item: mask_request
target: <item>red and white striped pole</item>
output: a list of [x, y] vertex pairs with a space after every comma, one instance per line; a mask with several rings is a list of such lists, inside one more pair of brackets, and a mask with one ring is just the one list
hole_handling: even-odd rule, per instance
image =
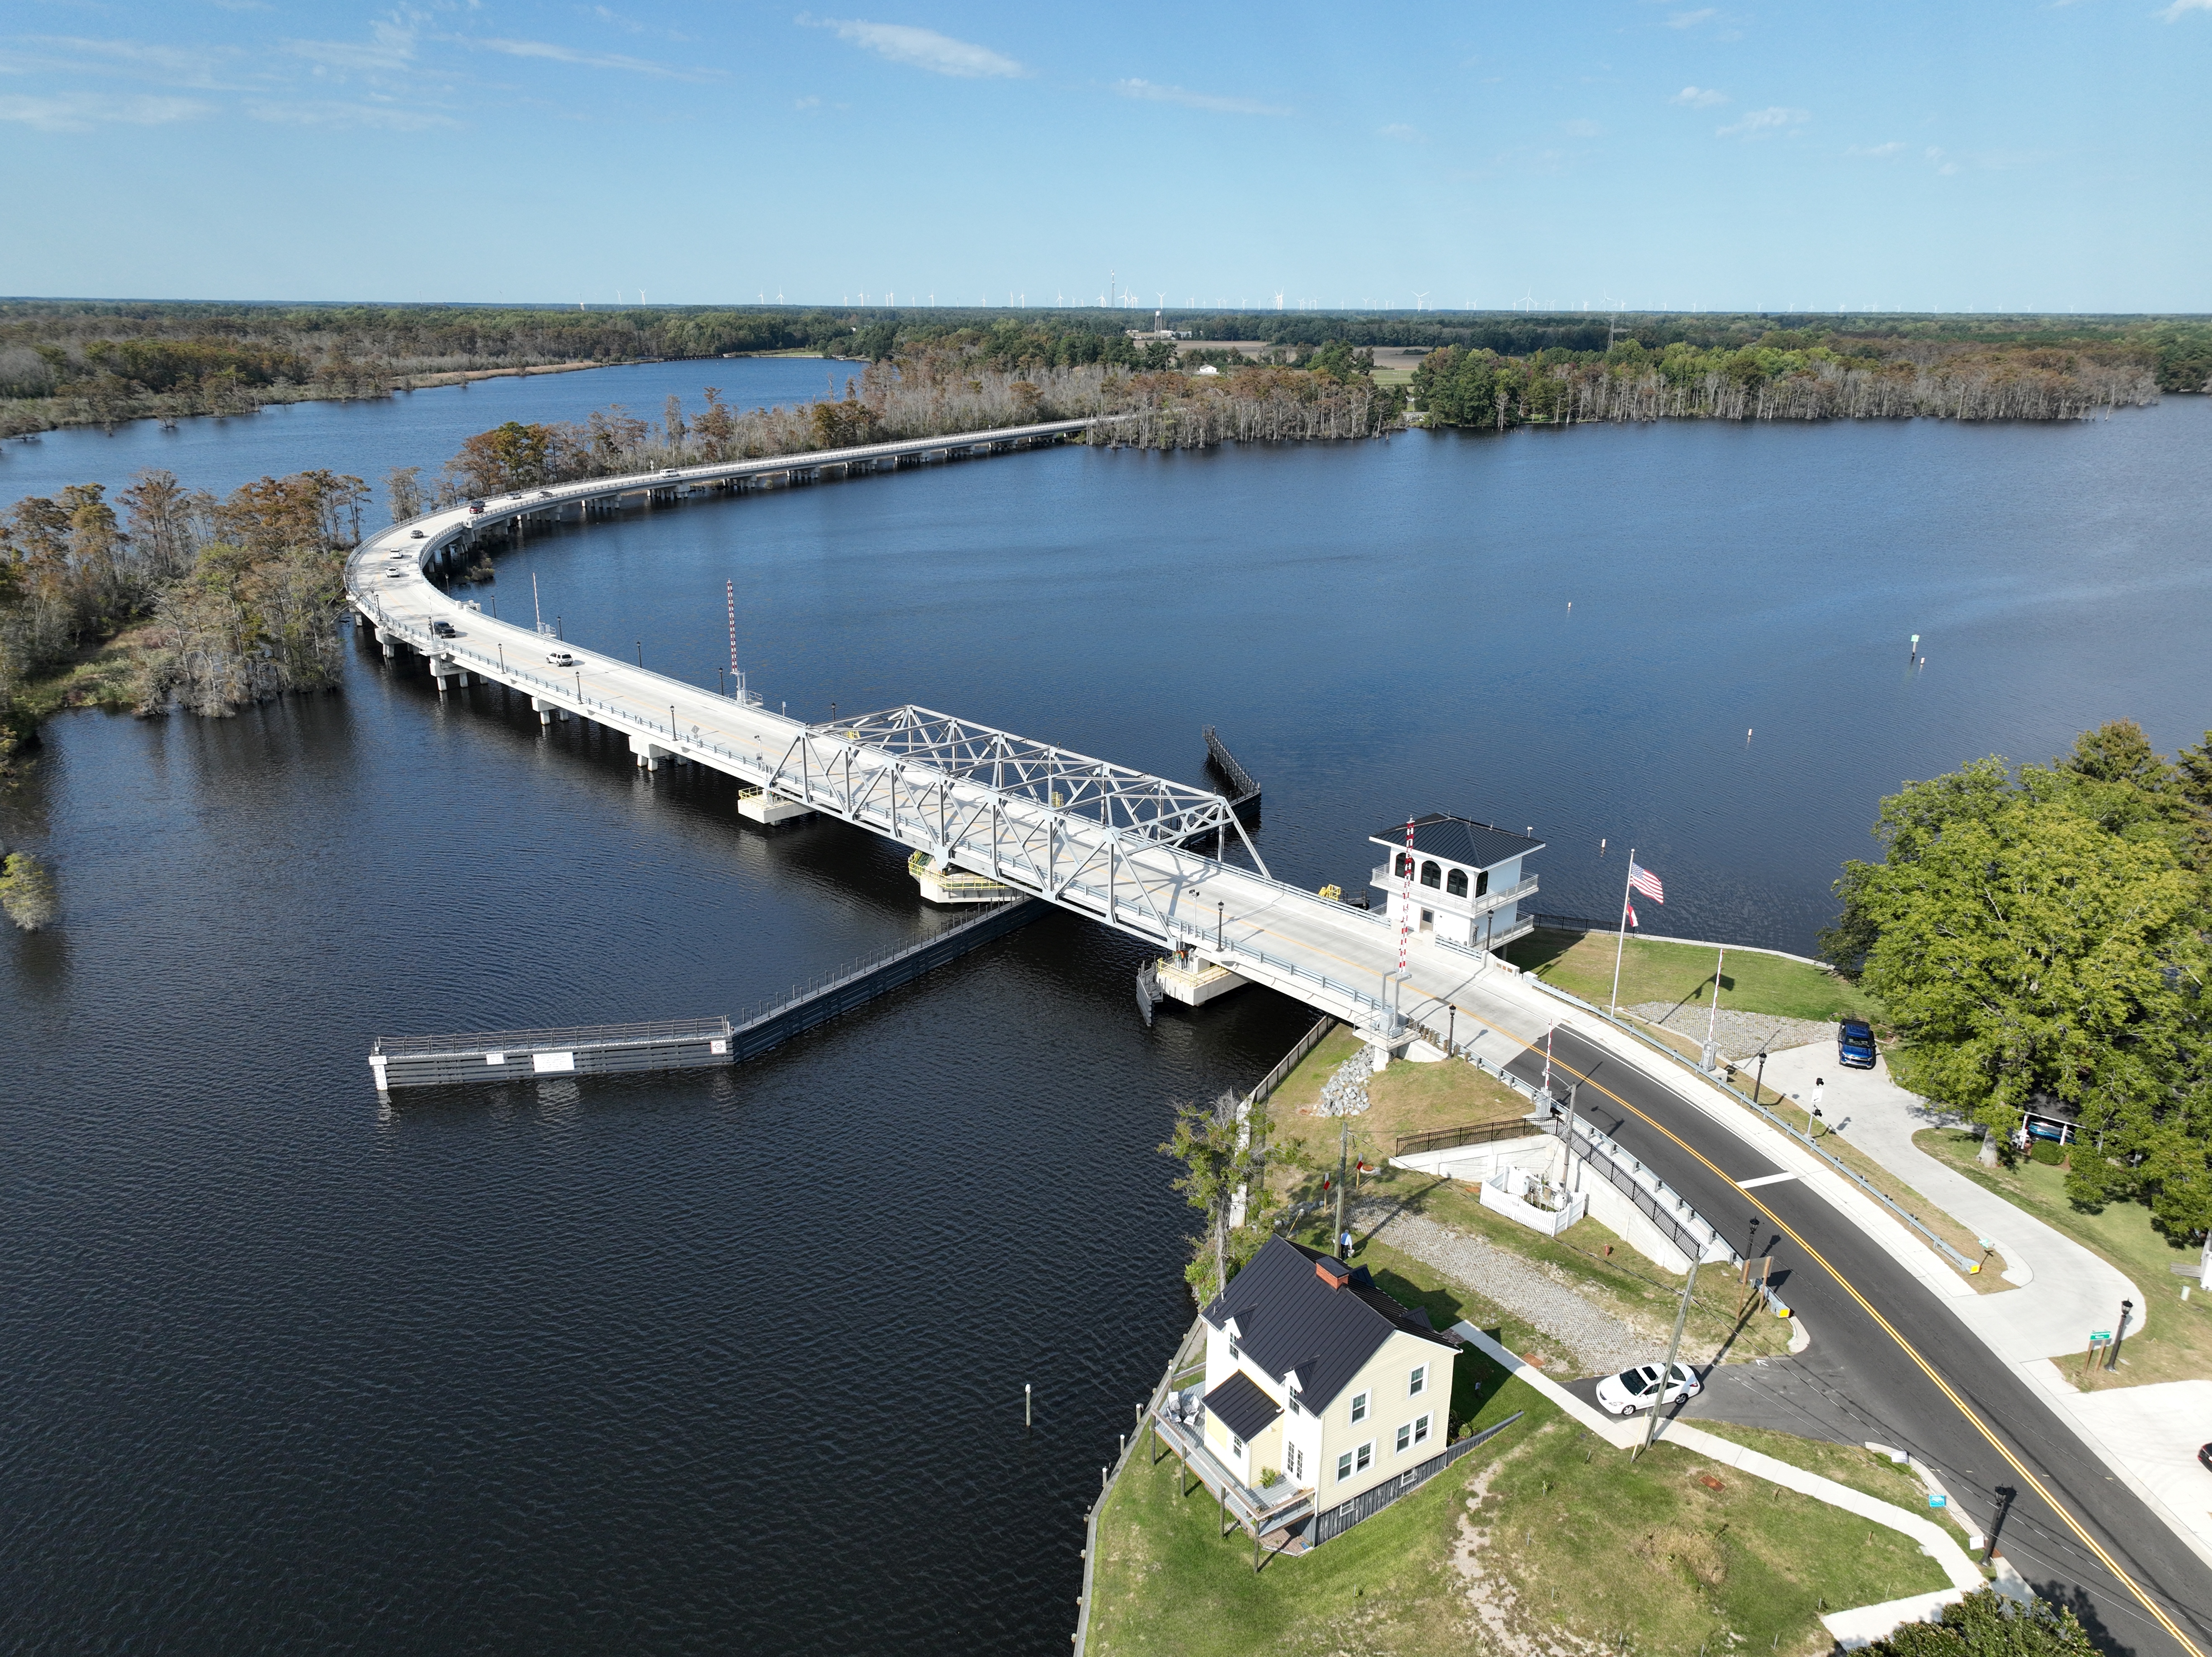
[[727, 602], [730, 670], [734, 695], [742, 706], [744, 701], [744, 685], [738, 667], [734, 605], [734, 592], [733, 580], [726, 580], [726, 598]]
[[1392, 1012], [1396, 1013], [1402, 1006], [1402, 989], [1408, 970], [1408, 944], [1412, 925], [1414, 864], [1413, 851], [1417, 821], [1410, 816], [1407, 822], [1401, 899], [1401, 924], [1399, 932], [1397, 963], [1397, 989], [1394, 993]]

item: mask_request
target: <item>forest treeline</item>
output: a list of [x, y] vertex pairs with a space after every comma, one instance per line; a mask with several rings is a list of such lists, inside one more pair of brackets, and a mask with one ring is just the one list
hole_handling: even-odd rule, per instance
[[395, 470], [386, 484], [395, 521], [429, 506], [517, 489], [675, 465], [706, 464], [1097, 416], [1127, 417], [1093, 433], [1091, 441], [1156, 448], [1206, 446], [1226, 441], [1348, 439], [1376, 436], [1399, 424], [1403, 392], [1373, 385], [1361, 356], [1340, 346], [1299, 367], [1254, 365], [1210, 376], [1099, 366], [997, 367], [973, 349], [944, 344], [872, 364], [848, 379], [843, 398], [762, 410], [734, 410], [708, 387], [704, 407], [687, 412], [680, 398], [670, 397], [658, 422], [613, 407], [576, 422], [510, 422], [469, 439], [436, 478], [424, 479], [418, 467]]
[[1518, 360], [1484, 349], [1447, 346], [1424, 357], [1413, 374], [1413, 397], [1428, 425], [1497, 428], [1528, 424], [1697, 417], [1747, 420], [1907, 417], [2044, 420], [2082, 418], [2118, 407], [2154, 404], [2161, 394], [2154, 371], [2124, 345], [2058, 347], [1921, 342], [1906, 349], [1880, 351], [1820, 336], [1777, 331], [1751, 344], [1702, 348], [1680, 340], [1655, 351], [1632, 339], [1599, 353], [1547, 349]]
[[[1067, 367], [1161, 368], [1175, 360], [1172, 344], [1130, 339], [1152, 313], [1127, 309], [990, 309], [774, 307], [594, 308], [177, 303], [16, 300], [0, 303], [0, 437], [65, 425], [244, 412], [270, 402], [380, 397], [454, 373], [794, 350], [877, 361], [955, 349], [1010, 373]], [[1200, 351], [1211, 341], [1260, 341], [1291, 361], [1326, 346], [1442, 348], [1530, 362], [1603, 358], [1630, 346], [1654, 356], [1683, 346], [1704, 355], [1765, 349], [1778, 331], [1866, 375], [1878, 368], [1893, 378], [1964, 354], [2024, 362], [2036, 353], [2069, 353], [2115, 373], [2135, 367], [2163, 391], [2201, 391], [2212, 379], [2212, 322], [2193, 318], [2069, 318], [1995, 315], [1802, 317], [1650, 313], [1212, 312], [1180, 310], [1166, 318]]]
[[[186, 489], [167, 470], [148, 470], [112, 501], [100, 484], [70, 486], [57, 496], [20, 499], [0, 522], [0, 772], [52, 707], [92, 701], [151, 713], [173, 705], [216, 715], [289, 691], [333, 685], [339, 666], [343, 556], [358, 539], [368, 490], [359, 479], [320, 470], [257, 481], [222, 497]], [[118, 638], [125, 645], [103, 663], [87, 663], [94, 648]]]

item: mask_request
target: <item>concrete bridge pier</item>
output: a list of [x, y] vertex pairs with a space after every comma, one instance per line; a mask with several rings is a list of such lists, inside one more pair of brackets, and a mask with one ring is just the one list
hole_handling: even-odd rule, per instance
[[637, 765], [649, 770], [657, 769], [663, 760], [671, 757], [670, 750], [633, 734], [630, 740], [635, 761]]
[[469, 683], [469, 675], [455, 665], [449, 658], [433, 657], [428, 659], [429, 669], [435, 680], [438, 692], [441, 696], [453, 688], [466, 688]]
[[555, 704], [533, 695], [531, 698], [531, 706], [539, 717], [541, 725], [550, 725], [556, 716], [564, 720], [568, 717], [565, 710], [561, 709]]
[[374, 634], [385, 659], [391, 659], [398, 656], [398, 644], [384, 628], [378, 627], [374, 629]]

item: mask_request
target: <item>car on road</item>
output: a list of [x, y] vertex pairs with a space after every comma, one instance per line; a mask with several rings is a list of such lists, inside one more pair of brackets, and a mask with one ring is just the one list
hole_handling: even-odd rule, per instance
[[662, 469], [661, 476], [675, 476], [680, 475], [679, 469], [672, 467]]
[[458, 630], [452, 622], [442, 618], [433, 619], [430, 626], [434, 634], [440, 637], [449, 638], [459, 637]]
[[487, 508], [487, 502], [480, 499], [473, 499], [467, 502], [468, 512], [472, 515], [481, 515]]
[[418, 528], [410, 531], [410, 539], [420, 539], [426, 538], [426, 532]]
[[548, 652], [546, 659], [549, 664], [558, 666], [573, 668], [580, 665], [579, 659], [571, 653], [560, 650]]
[[2201, 1446], [2197, 1453], [2198, 1461], [2209, 1471], [2212, 1471], [2212, 1442]]
[[1875, 1065], [1877, 1053], [1875, 1040], [1870, 1027], [1865, 1021], [1848, 1018], [1840, 1023], [1838, 1035], [1838, 1061], [1844, 1066], [1871, 1069]]
[[[1662, 1402], [1662, 1369], [1660, 1365], [1646, 1364], [1600, 1380], [1595, 1390], [1599, 1406], [1623, 1417]], [[1703, 1387], [1691, 1365], [1678, 1362], [1673, 1365], [1672, 1375], [1664, 1389], [1663, 1402], [1670, 1403], [1699, 1394]]]

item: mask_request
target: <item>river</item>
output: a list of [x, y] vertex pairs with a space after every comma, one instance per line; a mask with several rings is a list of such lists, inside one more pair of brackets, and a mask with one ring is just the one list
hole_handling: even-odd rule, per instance
[[[0, 1247], [12, 1292], [0, 1346], [0, 1642], [13, 1648], [1034, 1652], [1066, 1637], [1097, 1472], [1190, 1313], [1175, 1277], [1189, 1216], [1157, 1155], [1172, 1101], [1255, 1080], [1309, 1021], [1262, 991], [1139, 1023], [1133, 944], [1055, 917], [740, 1071], [375, 1098], [362, 1056], [373, 1035], [729, 1011], [929, 928], [898, 852], [832, 822], [757, 833], [715, 779], [641, 775], [615, 747], [472, 691], [441, 703], [416, 665], [353, 652], [343, 691], [215, 720], [62, 717], [27, 783], [0, 799], [0, 839], [45, 851], [62, 881], [66, 925], [0, 944]], [[1260, 849], [1285, 879], [1361, 883], [1384, 824], [1437, 808], [1536, 828], [1546, 911], [1613, 913], [1628, 844], [1668, 881], [1657, 930], [1807, 950], [1883, 791], [1988, 751], [2046, 758], [2087, 723], [2132, 715], [2169, 751], [2210, 719], [2195, 661], [2212, 617], [2203, 398], [2074, 426], [1610, 427], [1174, 456], [1069, 448], [645, 513], [537, 538], [469, 595], [520, 616], [537, 592], [568, 636], [710, 684], [726, 648], [722, 581], [738, 584], [741, 652], [756, 689], [802, 713], [920, 702], [1187, 779], [1212, 722], [1267, 788]], [[810, 395], [845, 365], [769, 360], [612, 369], [7, 446], [0, 498], [165, 465], [210, 489], [302, 466], [436, 465], [470, 430], [720, 386], [738, 404]]]

